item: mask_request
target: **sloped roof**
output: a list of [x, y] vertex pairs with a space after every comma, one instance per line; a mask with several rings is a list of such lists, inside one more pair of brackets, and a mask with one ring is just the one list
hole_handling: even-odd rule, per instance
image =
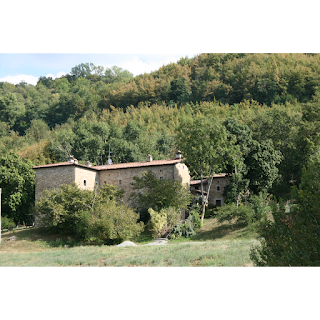
[[73, 165], [83, 167], [87, 169], [91, 169], [99, 171], [108, 170], [119, 169], [123, 169], [139, 167], [159, 166], [166, 165], [173, 165], [181, 162], [183, 160], [179, 159], [168, 159], [166, 160], [155, 160], [148, 162], [149, 161], [137, 162], [123, 163], [107, 165], [93, 166], [88, 166], [76, 163], [70, 162], [64, 162], [51, 164], [36, 166], [33, 167], [33, 169], [46, 168], [61, 166]]
[[[222, 173], [220, 174], [216, 174], [215, 173], [214, 178], [222, 178], [227, 176], [227, 174], [226, 173]], [[190, 185], [196, 185], [201, 184], [201, 180], [192, 180], [194, 181], [190, 181]], [[206, 177], [204, 180], [203, 178], [203, 182], [204, 184], [208, 183], [208, 179]]]

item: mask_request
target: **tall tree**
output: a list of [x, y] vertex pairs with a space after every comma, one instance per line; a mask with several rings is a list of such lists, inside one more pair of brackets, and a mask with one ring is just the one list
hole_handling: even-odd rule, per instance
[[239, 147], [236, 147], [234, 143], [235, 139], [228, 139], [226, 129], [220, 122], [215, 119], [210, 119], [203, 117], [199, 117], [194, 120], [189, 119], [182, 123], [179, 129], [178, 136], [178, 146], [181, 150], [185, 158], [185, 162], [189, 168], [191, 175], [200, 176], [201, 182], [202, 199], [203, 204], [202, 219], [203, 220], [208, 198], [205, 199], [203, 189], [203, 182], [204, 176], [208, 176], [209, 180], [209, 186], [208, 195], [214, 174], [223, 172], [227, 165], [235, 162], [236, 158], [235, 155], [240, 153]]
[[32, 164], [29, 160], [23, 161], [19, 155], [13, 152], [10, 152], [0, 157], [0, 186], [2, 189], [2, 215], [6, 215], [10, 218], [14, 219], [15, 223], [29, 222], [30, 218], [31, 208], [33, 207], [34, 199], [35, 173], [32, 168]]

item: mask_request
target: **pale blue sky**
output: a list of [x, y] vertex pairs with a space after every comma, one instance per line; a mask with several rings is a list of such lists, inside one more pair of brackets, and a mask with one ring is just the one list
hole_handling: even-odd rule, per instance
[[156, 70], [169, 63], [178, 61], [182, 57], [194, 57], [197, 53], [165, 54], [77, 54], [69, 54], [63, 53], [59, 54], [43, 53], [36, 54], [26, 53], [4, 53], [0, 55], [0, 81], [5, 81], [16, 84], [23, 80], [30, 84], [35, 85], [39, 76], [50, 76], [54, 78], [70, 72], [71, 68], [81, 63], [92, 63], [106, 67], [110, 67], [115, 65], [128, 70], [135, 75]]

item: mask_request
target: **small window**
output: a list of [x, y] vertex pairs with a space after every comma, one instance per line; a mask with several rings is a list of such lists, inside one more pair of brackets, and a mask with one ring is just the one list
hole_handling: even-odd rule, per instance
[[217, 191], [220, 191], [220, 186], [217, 186]]
[[160, 172], [162, 172], [162, 169], [160, 169]]
[[87, 181], [85, 179], [84, 181], [84, 186], [88, 185], [87, 184]]
[[106, 181], [104, 181], [104, 184], [106, 184]]
[[123, 185], [122, 184], [122, 180], [119, 180], [119, 186]]
[[217, 183], [219, 183], [219, 180], [217, 180]]

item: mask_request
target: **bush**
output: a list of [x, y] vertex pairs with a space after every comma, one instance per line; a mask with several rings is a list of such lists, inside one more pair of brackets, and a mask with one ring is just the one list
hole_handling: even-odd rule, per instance
[[150, 215], [150, 219], [147, 225], [148, 228], [154, 238], [159, 237], [163, 234], [167, 223], [167, 214], [163, 211], [158, 212], [154, 210], [151, 208], [150, 207], [148, 211]]
[[62, 186], [61, 188], [50, 191], [45, 191], [44, 195], [37, 203], [35, 207], [36, 225], [47, 227], [49, 231], [58, 232], [75, 237], [80, 240], [89, 240], [97, 242], [111, 244], [131, 239], [139, 235], [143, 229], [143, 222], [137, 223], [140, 215], [125, 205], [117, 204], [123, 193], [113, 186], [105, 185], [95, 191], [83, 190], [79, 189], [76, 184]]
[[181, 237], [185, 237], [187, 238], [195, 235], [196, 233], [191, 222], [187, 220], [185, 222], [181, 223], [179, 223], [174, 227], [170, 236], [170, 239], [173, 239]]
[[247, 225], [253, 215], [253, 211], [251, 206], [249, 205], [245, 206], [241, 205], [238, 207], [233, 203], [231, 204], [225, 204], [225, 205], [218, 208], [217, 213], [217, 218], [219, 223], [226, 222], [230, 222], [235, 219], [236, 223]]
[[1, 230], [6, 229], [11, 230], [16, 226], [13, 220], [13, 219], [8, 218], [7, 216], [3, 216], [2, 218], [1, 216]]
[[188, 208], [188, 217], [184, 222], [180, 222], [175, 225], [172, 229], [172, 231], [169, 236], [170, 239], [173, 239], [181, 237], [185, 237], [187, 238], [195, 235], [196, 234], [195, 230], [201, 228], [203, 224], [201, 218], [202, 207], [196, 205], [192, 205], [192, 206]]
[[132, 239], [138, 236], [143, 230], [143, 222], [137, 223], [139, 215], [126, 205], [119, 206], [115, 202], [99, 204], [93, 212], [85, 212], [83, 221], [86, 221], [84, 228], [86, 238], [92, 240], [90, 241], [102, 242], [106, 244], [116, 244], [120, 243], [124, 240]]
[[201, 218], [201, 214], [202, 208], [199, 206], [193, 205], [195, 206], [190, 207], [189, 210], [188, 221], [190, 221], [192, 225], [194, 230], [196, 230], [202, 227], [203, 224]]
[[271, 211], [269, 204], [270, 199], [268, 194], [260, 193], [259, 195], [255, 195], [251, 196], [250, 201], [247, 205], [239, 205], [238, 207], [233, 203], [222, 206], [217, 209], [217, 218], [220, 223], [227, 221], [229, 222], [232, 220], [236, 219], [236, 223], [242, 224], [248, 226], [250, 226], [254, 228], [258, 226], [263, 219], [266, 220], [267, 213]]
[[148, 228], [151, 232], [153, 237], [157, 237], [164, 236], [171, 232], [174, 227], [181, 219], [181, 212], [173, 207], [169, 207], [167, 208], [162, 209], [158, 212], [150, 208], [148, 211], [151, 217], [148, 223]]
[[320, 154], [316, 154], [309, 164], [308, 168], [303, 170], [301, 182], [299, 189], [295, 188], [292, 191], [292, 196], [294, 203], [289, 212], [282, 201], [273, 206], [272, 214], [273, 220], [266, 220], [262, 223], [260, 228], [261, 244], [253, 247], [250, 253], [250, 257], [257, 266], [320, 266], [320, 160]]

